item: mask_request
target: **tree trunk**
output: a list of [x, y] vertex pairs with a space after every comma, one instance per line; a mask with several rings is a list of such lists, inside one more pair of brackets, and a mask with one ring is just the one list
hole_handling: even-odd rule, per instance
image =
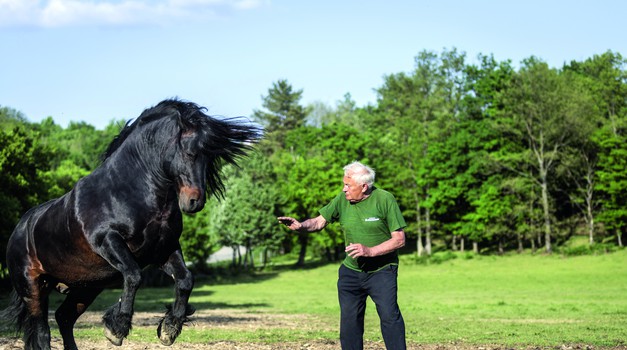
[[330, 247], [326, 247], [324, 250], [324, 255], [327, 261], [333, 261], [332, 258], [332, 252]]
[[501, 255], [501, 257], [504, 253], [503, 237], [499, 237], [498, 240], [498, 255]]
[[457, 240], [457, 236], [456, 234], [452, 234], [452, 245], [451, 249], [454, 251], [455, 251], [459, 250], [457, 249], [457, 245], [456, 240]]
[[464, 236], [461, 236], [460, 239], [460, 251], [463, 253], [465, 250], [465, 240]]
[[262, 268], [265, 268], [267, 264], [268, 258], [268, 247], [264, 247], [263, 249], [262, 262]]
[[247, 244], [244, 259], [244, 269], [246, 270], [255, 268], [254, 260], [254, 256], [252, 246], [249, 244]]
[[425, 240], [426, 238], [425, 245], [426, 243], [425, 248], [427, 255], [431, 256], [432, 252], [431, 235], [430, 211], [430, 210], [431, 209], [427, 208], [425, 210], [425, 220], [426, 224], [425, 231]]
[[419, 257], [423, 256], [424, 252], [424, 247], [422, 241], [422, 234], [421, 211], [420, 202], [419, 202], [417, 193], [414, 193], [414, 196], [416, 204], [416, 211], [417, 233], [417, 256]]
[[232, 267], [236, 267], [237, 265], [237, 250], [238, 250], [237, 246], [232, 246]]
[[479, 254], [479, 250], [478, 243], [475, 241], [473, 241], [473, 251], [475, 254]]
[[546, 180], [546, 174], [543, 174], [542, 177], [541, 190], [542, 188], [542, 201], [544, 221], [545, 247], [547, 253], [552, 253], [551, 240], [551, 231], [550, 212], [548, 196], [548, 186]]
[[541, 232], [537, 232], [536, 238], [537, 240], [538, 248], [542, 246], [542, 236]]
[[594, 244], [594, 215], [593, 215], [591, 203], [587, 203], [587, 219], [589, 238], [589, 244], [592, 245]]
[[299, 242], [301, 246], [299, 253], [299, 257], [296, 266], [304, 266], [305, 264], [306, 250], [307, 250], [308, 240], [309, 235], [306, 233], [303, 233], [299, 234]]
[[519, 254], [523, 252], [523, 237], [521, 233], [517, 233], [517, 242], [518, 244], [517, 253], [519, 253]]
[[249, 253], [247, 249], [244, 253], [243, 262], [243, 269], [246, 270], [248, 269], [249, 257]]

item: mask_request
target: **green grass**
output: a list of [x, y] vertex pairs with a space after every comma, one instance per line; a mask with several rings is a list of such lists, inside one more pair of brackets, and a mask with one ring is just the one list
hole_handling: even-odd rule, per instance
[[601, 346], [622, 345], [627, 337], [627, 255], [625, 251], [609, 255], [562, 258], [555, 256], [527, 256], [491, 257], [469, 260], [457, 259], [426, 267], [416, 266], [407, 266], [400, 272], [405, 276], [400, 279], [401, 301], [409, 331], [409, 339], [426, 343], [460, 342], [471, 344], [499, 344], [511, 346], [554, 346], [564, 344], [585, 344]]
[[[609, 254], [568, 257], [524, 254], [501, 257], [489, 256], [455, 255], [437, 264], [417, 264], [412, 256], [402, 256], [399, 272], [399, 303], [405, 319], [408, 342], [423, 344], [497, 345], [511, 347], [552, 347], [564, 345], [589, 345], [599, 347], [627, 346], [627, 249]], [[242, 330], [189, 328], [184, 330], [179, 341], [200, 342], [225, 340], [255, 342], [303, 341], [321, 339], [337, 339], [339, 312], [336, 293], [337, 265], [333, 264], [302, 270], [284, 269], [216, 284], [196, 283], [191, 302], [198, 309], [222, 309], [267, 315], [302, 315], [312, 320], [311, 326], [300, 329], [274, 328]], [[165, 303], [171, 302], [172, 288], [142, 288], [136, 300], [136, 311], [162, 310]], [[371, 341], [381, 341], [377, 315], [373, 304], [368, 302], [365, 338]], [[89, 310], [102, 310], [117, 300], [120, 290], [106, 291]], [[81, 325], [79, 321], [76, 333], [78, 337], [103, 338], [100, 325]], [[130, 337], [136, 340], [156, 341], [154, 328], [135, 327]]]

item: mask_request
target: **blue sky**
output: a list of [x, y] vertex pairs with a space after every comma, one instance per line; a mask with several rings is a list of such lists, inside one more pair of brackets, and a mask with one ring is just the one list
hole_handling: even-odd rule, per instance
[[262, 98], [274, 82], [284, 78], [296, 89], [303, 89], [302, 105], [320, 101], [333, 107], [348, 92], [359, 107], [376, 102], [375, 89], [381, 86], [385, 75], [412, 71], [416, 54], [423, 50], [438, 52], [453, 48], [466, 53], [471, 62], [478, 54], [493, 54], [497, 60], [511, 60], [515, 64], [533, 55], [558, 68], [572, 60], [583, 60], [610, 50], [627, 57], [627, 20], [627, 1], [617, 0], [582, 1], [578, 0], [434, 0], [430, 1], [414, 0], [163, 0], [0, 0], [0, 105], [20, 110], [32, 122], [50, 116], [63, 127], [70, 121], [85, 121], [101, 129], [111, 120], [127, 120], [137, 117], [143, 110], [166, 98], [177, 97], [206, 106], [209, 114], [231, 117], [252, 115], [254, 109], [262, 109]]

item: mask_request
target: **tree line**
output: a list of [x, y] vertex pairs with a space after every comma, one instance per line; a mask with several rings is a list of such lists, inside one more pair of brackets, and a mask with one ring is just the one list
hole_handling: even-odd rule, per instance
[[[234, 246], [234, 265], [248, 267], [266, 263], [271, 256], [296, 252], [301, 265], [308, 254], [331, 261], [343, 258], [343, 234], [336, 224], [320, 232], [306, 235], [290, 232], [276, 223], [276, 215], [288, 215], [303, 219], [317, 215], [317, 211], [342, 189], [342, 166], [356, 159], [376, 169], [376, 185], [395, 194], [408, 224], [407, 235], [418, 256], [428, 256], [439, 250], [498, 252], [531, 250], [551, 253], [574, 235], [585, 235], [589, 246], [610, 249], [623, 246], [627, 213], [627, 59], [611, 51], [555, 68], [535, 56], [514, 65], [510, 60], [498, 61], [491, 55], [479, 55], [474, 61], [454, 48], [440, 52], [422, 51], [415, 58], [414, 70], [384, 76], [382, 85], [375, 89], [377, 102], [359, 108], [348, 93], [333, 106], [318, 102], [304, 106], [301, 101], [303, 90], [295, 89], [285, 78], [274, 82], [251, 117], [264, 128], [265, 137], [239, 167], [224, 168], [226, 195], [223, 200], [210, 199], [205, 210], [193, 216], [186, 216], [182, 244], [187, 259], [203, 269], [209, 255], [222, 246]], [[102, 131], [84, 123], [71, 123], [66, 129], [55, 124], [52, 117], [33, 124], [11, 107], [0, 107], [0, 178], [0, 206], [4, 213], [0, 227], [0, 248], [2, 252], [14, 225], [27, 208], [62, 194], [99, 164], [99, 156], [121, 128], [121, 122], [112, 122]], [[239, 246], [248, 248], [240, 255]]]

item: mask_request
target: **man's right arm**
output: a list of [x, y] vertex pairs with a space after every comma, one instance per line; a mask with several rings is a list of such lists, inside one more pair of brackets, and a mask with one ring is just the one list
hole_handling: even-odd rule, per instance
[[277, 218], [280, 222], [292, 230], [300, 232], [314, 232], [322, 230], [327, 224], [326, 220], [321, 214], [317, 217], [308, 219], [301, 222], [291, 217], [286, 217], [282, 216]]

